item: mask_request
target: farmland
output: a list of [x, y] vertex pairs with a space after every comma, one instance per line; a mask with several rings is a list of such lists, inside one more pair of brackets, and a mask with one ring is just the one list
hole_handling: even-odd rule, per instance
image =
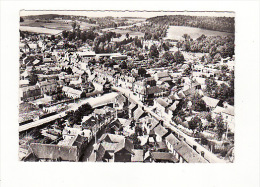
[[[70, 30], [72, 29], [71, 22], [73, 21], [69, 20], [50, 20], [46, 21], [30, 20], [24, 20], [24, 22], [21, 22], [20, 25], [20, 30], [25, 31], [37, 33], [50, 34], [57, 34], [63, 31], [64, 30]], [[85, 30], [93, 26], [98, 26], [95, 24], [91, 24], [84, 22], [79, 21], [81, 29], [84, 30]]]
[[202, 35], [203, 34], [207, 36], [226, 36], [233, 35], [232, 33], [222, 32], [209, 30], [197, 28], [192, 27], [180, 26], [170, 26], [167, 32], [167, 35], [165, 39], [180, 40], [184, 40], [183, 35], [186, 34], [190, 35], [190, 36], [192, 39], [196, 39]]

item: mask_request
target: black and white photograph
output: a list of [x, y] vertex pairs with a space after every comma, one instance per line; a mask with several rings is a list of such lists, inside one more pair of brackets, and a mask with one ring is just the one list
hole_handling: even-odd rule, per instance
[[259, 187], [259, 141], [260, 61], [259, 57], [260, 1], [256, 0], [248, 1], [148, 1], [142, 0], [102, 1], [63, 1], [59, 0], [49, 1], [10, 1], [2, 0], [0, 4], [0, 147], [0, 187], [89, 187], [93, 186], [118, 187], [162, 187], [166, 186], [195, 187]]
[[20, 12], [20, 44], [19, 69], [20, 73], [19, 88], [19, 160], [26, 162], [34, 161], [45, 162], [129, 162], [192, 163], [232, 163], [235, 159], [234, 143], [235, 125], [234, 101], [235, 63], [235, 12], [147, 12], [136, 11], [132, 12], [112, 11], [39, 11], [24, 10]]

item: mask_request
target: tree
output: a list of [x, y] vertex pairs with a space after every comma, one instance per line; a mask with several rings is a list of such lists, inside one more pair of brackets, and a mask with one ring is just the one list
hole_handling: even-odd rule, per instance
[[206, 87], [206, 91], [210, 96], [215, 98], [216, 94], [216, 91], [218, 87], [217, 82], [212, 78], [207, 78], [205, 81]]
[[172, 53], [167, 51], [163, 54], [162, 58], [166, 59], [168, 62], [173, 62], [174, 61], [174, 57]]
[[72, 25], [71, 23], [73, 30], [74, 31], [76, 27], [76, 22], [74, 22], [76, 21], [72, 22]]
[[68, 67], [66, 70], [66, 73], [71, 74], [74, 72], [72, 70], [71, 67]]
[[179, 51], [178, 51], [174, 53], [174, 61], [177, 63], [181, 63], [185, 61], [183, 54]]
[[192, 98], [192, 106], [193, 110], [198, 111], [206, 111], [206, 102], [205, 104], [204, 100], [202, 100], [201, 96], [197, 94], [195, 94]]
[[218, 137], [221, 141], [223, 135], [226, 130], [225, 129], [225, 125], [222, 115], [220, 114], [221, 115], [217, 115], [215, 121], [216, 128], [217, 130]]
[[29, 77], [29, 84], [31, 85], [35, 85], [38, 81], [38, 75], [37, 77], [35, 66], [33, 66], [32, 69], [31, 73]]
[[150, 49], [150, 56], [153, 57], [158, 58], [159, 56], [159, 52], [155, 44], [151, 46]]
[[145, 69], [143, 68], [139, 68], [138, 71], [138, 75], [141, 75], [139, 76], [144, 77], [146, 74], [147, 73]]
[[195, 128], [196, 129], [202, 124], [201, 119], [197, 116], [194, 117], [188, 122], [189, 128], [190, 129], [194, 132]]
[[127, 64], [124, 60], [120, 65], [121, 69], [127, 69]]
[[128, 40], [129, 36], [129, 33], [126, 33], [126, 37]]
[[62, 34], [63, 38], [67, 38], [69, 33], [69, 31], [68, 33], [65, 29], [63, 32], [62, 30]]

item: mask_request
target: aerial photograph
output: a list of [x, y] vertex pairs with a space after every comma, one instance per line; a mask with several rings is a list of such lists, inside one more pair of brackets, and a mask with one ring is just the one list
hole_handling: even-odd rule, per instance
[[19, 142], [18, 160], [22, 162], [112, 162], [161, 163], [235, 163], [235, 120], [234, 111], [235, 101], [234, 97], [235, 67], [235, 12], [219, 12], [131, 11], [127, 12], [119, 11], [45, 11], [21, 10], [19, 23], [19, 89]]

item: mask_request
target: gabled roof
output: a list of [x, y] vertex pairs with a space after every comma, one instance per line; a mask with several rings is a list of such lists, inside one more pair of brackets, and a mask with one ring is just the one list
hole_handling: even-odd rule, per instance
[[117, 145], [118, 143], [103, 142], [101, 143], [104, 148], [106, 151], [110, 151], [114, 152], [117, 147]]
[[167, 141], [173, 146], [175, 146], [180, 142], [173, 134], [169, 134], [165, 139]]
[[128, 108], [131, 110], [137, 107], [137, 104], [133, 103], [131, 103]]
[[134, 146], [132, 142], [129, 140], [124, 138], [124, 139], [119, 142], [116, 149], [115, 148], [115, 153], [121, 151], [123, 149], [124, 149], [133, 154], [134, 154], [133, 150]]
[[125, 137], [121, 135], [109, 134], [103, 134], [100, 139], [100, 141], [105, 142], [114, 143], [118, 143], [124, 139]]
[[172, 153], [162, 152], [153, 152], [152, 151], [151, 156], [155, 161], [165, 161], [176, 162], [178, 161], [174, 156]]
[[142, 115], [144, 115], [145, 112], [139, 107], [134, 111], [134, 120], [138, 120]]
[[162, 91], [162, 89], [157, 86], [152, 86], [154, 87], [150, 87], [146, 89], [146, 93], [149, 95], [150, 94], [161, 93]]
[[207, 104], [205, 105], [212, 107], [216, 107], [220, 100], [212, 98], [205, 96], [203, 98], [202, 96], [202, 100]]
[[185, 160], [189, 163], [207, 163], [207, 161], [201, 156], [192, 148], [184, 142], [182, 141], [174, 148], [178, 154], [180, 154], [184, 159]]
[[156, 102], [165, 108], [166, 107], [170, 104], [168, 103], [162, 99], [161, 98], [157, 98], [156, 101]]
[[218, 113], [219, 114], [223, 113], [234, 116], [234, 107], [228, 107], [226, 108], [217, 106], [213, 111], [214, 113]]
[[105, 150], [106, 151], [104, 147], [100, 144], [98, 144], [96, 148], [95, 146], [94, 152], [96, 152], [96, 159], [94, 160], [98, 161], [102, 161], [103, 158], [105, 154]]
[[154, 130], [155, 134], [160, 136], [161, 137], [162, 137], [168, 133], [168, 132], [162, 125], [158, 125], [158, 126], [154, 128]]
[[175, 101], [168, 109], [172, 111], [175, 111], [179, 103], [179, 101]]
[[66, 146], [49, 144], [31, 143], [30, 146], [32, 152], [37, 158], [42, 159], [56, 159], [61, 158], [62, 160], [69, 161], [76, 161], [78, 160], [77, 147], [75, 146]]
[[152, 117], [151, 126], [149, 126], [149, 129], [152, 130], [159, 124], [159, 121], [153, 118]]
[[144, 153], [143, 155], [143, 150], [139, 149], [141, 150], [137, 149], [133, 149], [134, 154], [132, 158], [131, 159], [132, 162], [143, 162], [144, 158], [143, 160]]

